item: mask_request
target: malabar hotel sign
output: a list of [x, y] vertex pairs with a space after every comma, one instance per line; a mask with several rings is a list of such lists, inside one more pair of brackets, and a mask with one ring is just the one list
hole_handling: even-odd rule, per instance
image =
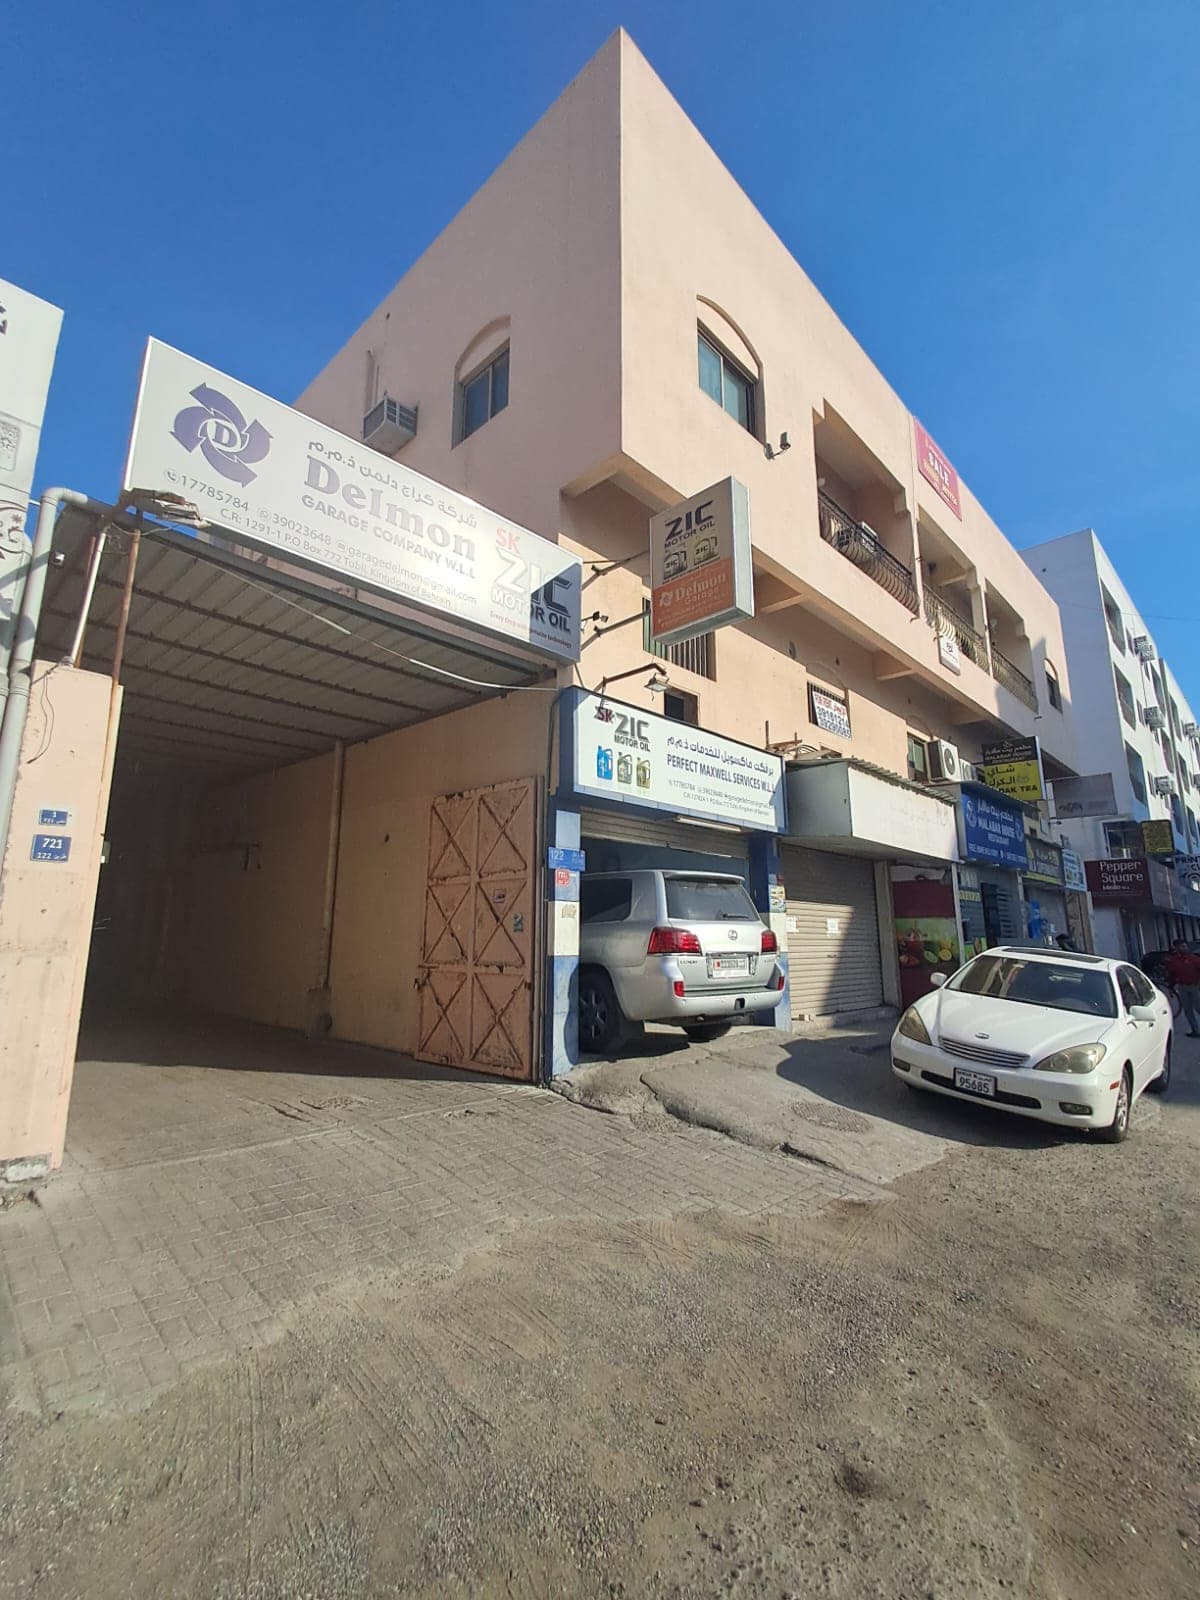
[[947, 458], [920, 422], [913, 418], [918, 468], [921, 474], [950, 509], [961, 521], [962, 513], [960, 489], [957, 474]]

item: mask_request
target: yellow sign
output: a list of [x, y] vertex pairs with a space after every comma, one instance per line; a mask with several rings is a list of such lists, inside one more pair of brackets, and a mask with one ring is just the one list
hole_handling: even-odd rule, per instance
[[1035, 760], [1010, 761], [981, 767], [981, 776], [984, 783], [1017, 800], [1028, 803], [1035, 803], [1043, 797], [1042, 778], [1040, 762]]
[[1165, 855], [1174, 853], [1174, 841], [1171, 821], [1163, 819], [1141, 822], [1143, 847], [1147, 855]]

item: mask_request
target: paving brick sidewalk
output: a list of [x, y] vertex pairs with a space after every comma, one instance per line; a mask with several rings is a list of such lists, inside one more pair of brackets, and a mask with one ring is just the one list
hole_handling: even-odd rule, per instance
[[870, 1192], [851, 1177], [748, 1149], [716, 1135], [670, 1123], [653, 1130], [569, 1105], [551, 1092], [414, 1067], [402, 1059], [337, 1045], [314, 1046], [267, 1030], [227, 1028], [171, 1041], [154, 1037], [115, 1060], [129, 1040], [117, 1037], [78, 1068], [65, 1168], [39, 1198], [0, 1214], [0, 1379], [14, 1404], [48, 1411], [145, 1403], [185, 1372], [280, 1333], [311, 1297], [381, 1271], [405, 1281], [445, 1270], [500, 1231], [584, 1216], [620, 1222], [716, 1207], [739, 1214], [807, 1210], [839, 1195]]

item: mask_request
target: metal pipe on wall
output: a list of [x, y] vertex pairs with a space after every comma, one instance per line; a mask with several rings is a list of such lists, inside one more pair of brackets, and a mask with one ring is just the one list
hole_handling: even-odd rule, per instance
[[30, 700], [34, 654], [57, 516], [63, 506], [75, 506], [102, 514], [111, 514], [113, 508], [78, 492], [62, 487], [53, 487], [42, 495], [33, 543], [28, 563], [9, 665], [8, 688], [0, 731], [0, 872], [7, 846], [22, 745]]
[[317, 981], [313, 994], [314, 1003], [310, 1024], [310, 1033], [315, 1036], [327, 1032], [332, 1022], [329, 1009], [335, 903], [344, 788], [345, 760], [345, 742], [338, 739], [333, 748], [334, 762], [331, 789], [326, 861], [323, 890]]

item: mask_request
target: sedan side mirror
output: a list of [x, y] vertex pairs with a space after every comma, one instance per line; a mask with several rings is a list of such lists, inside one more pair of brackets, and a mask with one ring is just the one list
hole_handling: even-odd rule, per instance
[[1129, 1008], [1129, 1014], [1132, 1020], [1139, 1022], [1153, 1022], [1158, 1014], [1158, 1008], [1149, 1004], [1135, 1004]]
[[930, 976], [930, 983], [934, 988], [938, 988], [944, 985], [947, 980], [947, 975], [941, 972], [933, 972]]

